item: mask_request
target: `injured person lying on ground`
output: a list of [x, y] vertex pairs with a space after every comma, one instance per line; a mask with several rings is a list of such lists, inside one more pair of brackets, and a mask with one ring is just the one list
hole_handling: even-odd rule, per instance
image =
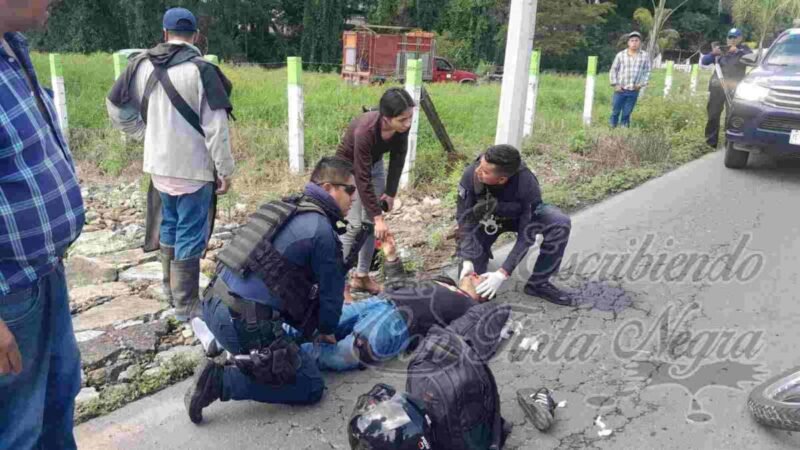
[[[457, 283], [448, 277], [438, 277], [422, 280], [411, 279], [406, 273], [402, 262], [396, 254], [396, 243], [390, 234], [382, 243], [385, 260], [386, 285], [382, 294], [349, 304], [344, 305], [335, 333], [337, 344], [319, 343], [315, 350], [318, 354], [318, 365], [321, 370], [336, 371], [352, 370], [391, 359], [419, 343], [433, 325], [445, 326], [462, 316], [472, 307], [487, 300], [476, 294], [476, 286], [483, 280], [477, 275], [473, 274], [462, 279]], [[314, 346], [312, 342], [302, 346]]]

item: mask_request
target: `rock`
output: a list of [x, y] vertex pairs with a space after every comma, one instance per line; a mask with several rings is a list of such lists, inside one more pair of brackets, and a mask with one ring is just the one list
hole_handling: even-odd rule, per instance
[[156, 283], [149, 285], [142, 295], [146, 297], [151, 298], [163, 303], [168, 303], [168, 299], [162, 287], [161, 283]]
[[89, 370], [105, 365], [105, 363], [113, 360], [122, 352], [122, 348], [117, 343], [114, 338], [105, 334], [94, 339], [78, 343], [81, 355], [81, 358], [84, 369]]
[[108, 302], [93, 308], [73, 318], [73, 325], [75, 330], [79, 331], [104, 328], [115, 323], [143, 318], [149, 318], [161, 312], [167, 306], [156, 300], [144, 298], [138, 296], [128, 295], [126, 296], [118, 297]]
[[247, 210], [247, 204], [241, 203], [236, 203], [234, 207], [235, 211], [241, 213], [245, 213]]
[[146, 253], [140, 248], [113, 253], [108, 255], [99, 256], [98, 259], [113, 266], [120, 271], [124, 271], [132, 267], [143, 264], [155, 261], [159, 261], [159, 252], [152, 252]]
[[218, 239], [212, 237], [209, 241], [207, 248], [209, 250], [216, 250], [221, 248], [224, 246], [224, 242]]
[[144, 371], [142, 374], [145, 377], [158, 377], [163, 371], [164, 370], [160, 367], [154, 367]]
[[161, 337], [167, 334], [168, 326], [166, 321], [152, 321], [152, 322], [131, 326], [123, 329], [111, 331], [111, 333], [118, 343], [126, 349], [138, 354], [141, 354], [156, 351], [156, 347]]
[[145, 280], [153, 282], [160, 282], [162, 279], [162, 266], [160, 262], [151, 262], [136, 266], [126, 270], [119, 275], [119, 280], [128, 282]]
[[137, 364], [133, 364], [119, 374], [118, 381], [127, 383], [131, 381], [137, 377], [142, 374], [142, 367]]
[[194, 337], [194, 334], [192, 330], [190, 329], [184, 329], [181, 334], [185, 339], [192, 338]]
[[[98, 218], [98, 214], [94, 211], [90, 210], [85, 212], [85, 221], [88, 225], [89, 224], [97, 220]], [[83, 232], [87, 231], [85, 227], [84, 226]]]
[[130, 320], [132, 321], [128, 321], [117, 324], [113, 327], [117, 330], [120, 330], [134, 326], [145, 324], [143, 320]]
[[100, 395], [95, 388], [92, 387], [88, 388], [84, 388], [80, 391], [75, 400], [76, 407], [79, 407], [94, 400], [99, 399]]
[[213, 238], [222, 241], [227, 241], [232, 239], [233, 237], [233, 233], [226, 231], [225, 232], [221, 232], [213, 235]]
[[66, 278], [70, 287], [76, 287], [100, 283], [111, 282], [116, 281], [118, 272], [114, 267], [97, 259], [79, 255], [75, 255], [68, 258], [65, 265]]
[[[122, 383], [120, 384], [107, 386], [103, 391], [104, 398], [111, 398], [118, 397], [123, 398], [128, 396], [130, 389], [130, 385], [126, 383]], [[132, 399], [128, 398], [124, 403], [131, 401]]]
[[102, 229], [99, 225], [85, 225], [82, 230], [83, 233], [89, 233], [98, 231]]
[[199, 346], [178, 346], [164, 352], [158, 353], [153, 361], [161, 366], [177, 358], [185, 358], [198, 364], [203, 358], [202, 348]]
[[215, 272], [217, 263], [209, 259], [201, 259], [200, 263], [201, 271], [202, 273], [207, 274], [212, 274]]
[[129, 294], [130, 290], [127, 284], [116, 282], [111, 283], [97, 284], [82, 286], [70, 290], [70, 295], [71, 311], [74, 313], [83, 311], [100, 303], [110, 300], [115, 297]]
[[91, 330], [75, 333], [76, 340], [78, 343], [87, 342], [91, 340], [95, 339], [105, 334], [105, 331]]
[[98, 386], [102, 385], [106, 383], [107, 376], [107, 372], [105, 368], [100, 368], [88, 372], [87, 377], [87, 385]]
[[134, 248], [141, 245], [141, 243], [133, 242], [120, 236], [116, 236], [113, 232], [107, 230], [88, 233], [83, 233], [70, 249], [70, 256], [80, 255], [90, 257], [109, 254]]
[[427, 208], [432, 207], [436, 207], [441, 205], [441, 199], [436, 199], [429, 197], [425, 197], [423, 200], [423, 205]]
[[132, 223], [117, 231], [117, 233], [123, 236], [127, 239], [132, 240], [143, 236], [144, 232], [144, 228], [138, 224]]
[[123, 380], [119, 380], [120, 375], [127, 370], [127, 368], [131, 366], [131, 361], [121, 361], [114, 364], [106, 369], [106, 381], [108, 382], [125, 381]]

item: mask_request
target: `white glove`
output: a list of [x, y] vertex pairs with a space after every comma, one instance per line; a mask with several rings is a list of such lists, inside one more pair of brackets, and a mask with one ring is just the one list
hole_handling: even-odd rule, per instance
[[482, 297], [490, 299], [494, 298], [502, 285], [509, 277], [501, 271], [496, 271], [482, 275], [486, 278], [480, 283], [476, 289], [477, 293]]
[[475, 272], [474, 266], [472, 262], [465, 260], [462, 264], [462, 268], [459, 277], [459, 281], [463, 279], [465, 277]]

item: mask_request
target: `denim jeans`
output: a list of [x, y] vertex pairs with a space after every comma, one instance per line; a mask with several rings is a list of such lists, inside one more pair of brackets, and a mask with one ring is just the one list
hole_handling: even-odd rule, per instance
[[[322, 376], [309, 349], [303, 346], [300, 353], [301, 365], [297, 373], [295, 383], [279, 386], [272, 386], [259, 383], [243, 373], [235, 366], [224, 366], [223, 385], [222, 401], [235, 400], [252, 400], [265, 403], [292, 404], [296, 405], [317, 403], [321, 399], [325, 386]], [[267, 345], [274, 338], [275, 330], [271, 322], [261, 323], [258, 330], [248, 331], [243, 320], [233, 317], [228, 307], [218, 299], [213, 297], [203, 304], [203, 312], [204, 320], [222, 347], [233, 354], [246, 354], [260, 342]]]
[[25, 450], [34, 448], [51, 449], [76, 449], [76, 444], [73, 435], [73, 420], [74, 400], [80, 389], [81, 381], [80, 354], [73, 331], [63, 266], [59, 263], [53, 272], [41, 277], [36, 286], [0, 297], [0, 316], [15, 338], [22, 357], [22, 372], [18, 375], [0, 375], [0, 450]]
[[[343, 248], [344, 257], [347, 257], [359, 231], [363, 223], [372, 223], [372, 220], [367, 213], [363, 205], [360, 193], [353, 201], [351, 208], [346, 219], [348, 223], [347, 233], [341, 237]], [[356, 269], [357, 273], [364, 274], [369, 273], [372, 260], [375, 250], [375, 239], [373, 234], [368, 237], [360, 250]], [[372, 166], [371, 173], [371, 181], [375, 194], [378, 199], [382, 196], [385, 190], [386, 178], [383, 159], [381, 159]]]
[[[335, 332], [338, 344], [319, 344], [317, 351], [319, 369], [329, 371], [346, 371], [360, 368], [360, 361], [354, 346], [356, 334], [366, 339], [374, 356], [382, 361], [396, 357], [408, 347], [410, 339], [406, 322], [395, 306], [388, 301], [378, 297], [372, 297], [362, 301], [344, 305], [342, 311], [339, 324]], [[305, 348], [311, 354], [311, 344], [305, 344], [300, 348]]]
[[162, 220], [160, 228], [160, 243], [175, 248], [175, 260], [182, 260], [192, 259], [200, 257], [204, 251], [209, 230], [208, 216], [214, 187], [214, 183], [208, 183], [202, 188], [192, 194], [173, 196], [159, 192], [162, 202]]
[[624, 90], [621, 92], [615, 92], [612, 101], [612, 111], [610, 121], [610, 126], [614, 129], [618, 124], [623, 127], [628, 127], [630, 123], [630, 118], [638, 99], [639, 91], [635, 90]]

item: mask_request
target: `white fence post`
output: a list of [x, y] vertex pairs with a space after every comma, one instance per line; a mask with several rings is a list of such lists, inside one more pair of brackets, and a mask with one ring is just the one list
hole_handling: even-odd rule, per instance
[[673, 77], [674, 61], [666, 61], [666, 71], [664, 91], [664, 98], [668, 97], [671, 91], [672, 86], [673, 82]]
[[127, 68], [128, 62], [127, 56], [119, 52], [113, 53], [114, 72], [115, 74], [114, 79], [115, 81], [121, 76], [122, 72]]
[[415, 105], [411, 128], [409, 132], [407, 154], [400, 182], [400, 187], [404, 189], [408, 187], [413, 180], [413, 172], [415, 164], [418, 140], [418, 134], [420, 115], [420, 104], [422, 84], [422, 59], [408, 60], [406, 71], [406, 84], [405, 89], [410, 94], [414, 101]]
[[529, 80], [528, 87], [527, 101], [525, 123], [523, 137], [527, 137], [532, 135], [534, 126], [537, 102], [539, 83], [540, 52], [535, 50], [532, 54]]
[[67, 107], [67, 102], [62, 60], [60, 54], [50, 54], [51, 83], [54, 95], [55, 105], [59, 122], [65, 141], [69, 144], [69, 127]]
[[596, 56], [590, 56], [588, 60], [587, 77], [586, 81], [585, 98], [583, 117], [583, 122], [585, 126], [591, 125], [594, 96], [595, 92], [598, 57]]
[[698, 84], [699, 78], [699, 64], [693, 64], [692, 66], [690, 86], [691, 95], [696, 95], [697, 91]]
[[204, 59], [216, 65], [219, 65], [220, 63], [219, 59], [217, 55], [213, 55], [209, 54], [204, 56]]
[[288, 84], [288, 137], [290, 172], [295, 175], [300, 174], [304, 171], [304, 98], [302, 84], [302, 59], [299, 57], [289, 57], [287, 60]]
[[520, 149], [524, 132], [525, 111], [527, 100], [526, 95], [528, 84], [535, 25], [537, 5], [537, 0], [511, 0], [501, 96], [498, 115], [497, 130], [495, 144], [508, 144]]

